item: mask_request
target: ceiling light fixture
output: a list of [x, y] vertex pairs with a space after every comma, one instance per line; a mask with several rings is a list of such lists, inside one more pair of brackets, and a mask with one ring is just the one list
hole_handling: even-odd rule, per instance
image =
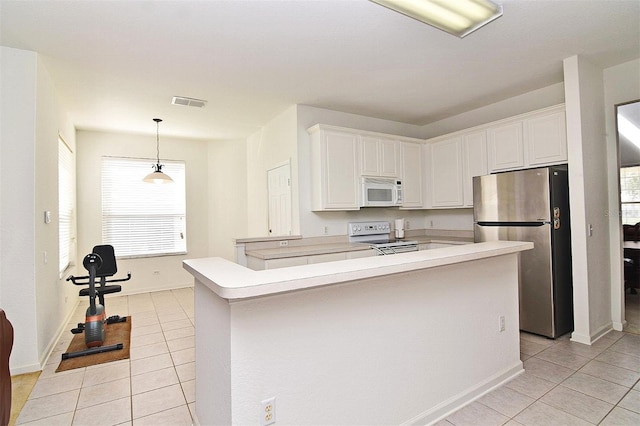
[[163, 119], [155, 118], [152, 120], [156, 122], [157, 132], [157, 136], [156, 140], [157, 144], [157, 164], [153, 165], [154, 171], [146, 176], [142, 181], [149, 183], [154, 183], [158, 184], [171, 183], [173, 182], [172, 178], [162, 172], [163, 165], [160, 164], [159, 157], [159, 124]]
[[488, 0], [369, 0], [378, 4], [462, 38], [479, 28], [501, 16], [503, 12], [502, 6]]

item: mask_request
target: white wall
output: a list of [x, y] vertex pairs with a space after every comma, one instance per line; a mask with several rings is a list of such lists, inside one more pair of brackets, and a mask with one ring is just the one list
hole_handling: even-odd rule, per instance
[[208, 143], [208, 180], [209, 184], [208, 201], [209, 221], [208, 225], [209, 245], [209, 256], [222, 257], [233, 262], [235, 258], [233, 239], [247, 234], [248, 215], [249, 210], [247, 192], [247, 144], [245, 140], [236, 140], [234, 141], [217, 141]]
[[610, 239], [611, 285], [611, 306], [613, 326], [618, 330], [622, 329], [625, 316], [624, 309], [624, 293], [622, 263], [622, 249], [619, 188], [619, 161], [615, 109], [615, 105], [635, 100], [640, 100], [640, 58], [604, 70], [604, 100], [606, 133], [608, 191], [608, 220]]
[[604, 94], [602, 70], [577, 55], [564, 60], [569, 170], [572, 240], [572, 254], [574, 297], [574, 330], [572, 340], [589, 344], [611, 328], [609, 244], [609, 221], [607, 217], [608, 201], [606, 147], [604, 124]]
[[555, 84], [479, 108], [423, 126], [420, 136], [426, 139], [457, 131], [491, 122], [547, 107], [559, 104], [564, 102], [564, 83], [557, 83]]
[[291, 166], [292, 194], [292, 235], [300, 234], [300, 227], [298, 209], [298, 201], [299, 183], [297, 178], [298, 170], [298, 159], [296, 133], [296, 106], [294, 105], [278, 115], [259, 131], [250, 136], [247, 140], [247, 199], [248, 215], [247, 234], [235, 236], [240, 237], [248, 236], [253, 237], [268, 236], [268, 194], [267, 171], [289, 161]]
[[[73, 147], [75, 142], [73, 128], [58, 103], [54, 85], [36, 53], [2, 47], [2, 95], [0, 177], [1, 190], [0, 237], [1, 266], [0, 271], [0, 305], [5, 311], [15, 330], [14, 346], [10, 360], [12, 375], [39, 370], [44, 363], [62, 328], [75, 305], [77, 291], [58, 277], [58, 196], [57, 191], [58, 159], [57, 150], [59, 133], [65, 136], [68, 143]], [[52, 223], [44, 224], [44, 210], [52, 211]]]
[[[187, 254], [183, 256], [166, 256], [118, 260], [119, 275], [131, 271], [132, 279], [122, 285], [122, 294], [129, 294], [167, 289], [193, 285], [192, 277], [181, 267], [183, 259], [205, 257], [209, 256], [209, 220], [208, 209], [209, 205], [208, 172], [208, 143], [204, 141], [177, 139], [160, 136], [161, 159], [184, 160], [186, 164], [186, 192]], [[78, 237], [78, 265], [82, 264], [81, 259], [92, 250], [93, 246], [102, 242], [101, 227], [101, 159], [104, 155], [143, 158], [150, 158], [150, 164], [155, 163], [155, 135], [134, 135], [88, 131], [77, 131], [77, 179], [78, 227], [80, 231]], [[78, 276], [86, 273], [79, 270]]]
[[[430, 424], [522, 371], [519, 350], [517, 269], [517, 254], [502, 256], [384, 276], [379, 276], [311, 289], [229, 302], [218, 297], [201, 281], [195, 282], [197, 321], [219, 325], [212, 329], [196, 326], [197, 398], [215, 403], [197, 406], [197, 414], [202, 424], [256, 424], [261, 401], [275, 396], [277, 424], [338, 425], [367, 425]], [[506, 331], [499, 332], [498, 319], [502, 314], [506, 320]]]

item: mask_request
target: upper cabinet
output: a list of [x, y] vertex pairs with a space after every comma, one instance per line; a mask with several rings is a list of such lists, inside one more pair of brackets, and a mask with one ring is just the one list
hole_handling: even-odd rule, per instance
[[[361, 205], [360, 182], [361, 176], [404, 178], [402, 171], [405, 162], [409, 180], [403, 183], [404, 206], [409, 200], [409, 207], [422, 207], [422, 198], [421, 193], [422, 183], [420, 149], [421, 140], [404, 137], [319, 124], [308, 129], [311, 139], [312, 211], [349, 210], [359, 210]], [[404, 144], [415, 145], [411, 154], [402, 154], [406, 151], [402, 148]]]
[[521, 168], [525, 165], [522, 121], [518, 121], [492, 126], [487, 131], [488, 138], [489, 168], [492, 171]]
[[432, 143], [430, 146], [431, 150], [431, 161], [429, 167], [431, 188], [430, 186], [431, 202], [431, 207], [458, 207], [463, 205], [463, 170], [462, 137], [459, 136]]
[[463, 145], [462, 149], [463, 157], [463, 193], [464, 207], [473, 207], [473, 177], [485, 175], [488, 173], [487, 148], [486, 131], [482, 130], [480, 131], [475, 131], [462, 135], [462, 139]]
[[563, 163], [567, 162], [567, 147], [565, 113], [564, 104], [520, 116], [488, 127], [488, 159], [490, 172], [528, 168]]
[[469, 208], [473, 206], [472, 177], [500, 171], [539, 167], [567, 162], [567, 150], [565, 108], [563, 104], [440, 136], [426, 141], [412, 138], [318, 124], [307, 130], [312, 136], [311, 162], [312, 184], [312, 207], [313, 211], [332, 210], [358, 210], [360, 206], [360, 176], [391, 177], [401, 179], [403, 186], [403, 209], [458, 208]]
[[565, 109], [563, 108], [544, 111], [536, 114], [528, 118], [524, 121], [524, 136], [525, 146], [528, 146], [528, 164], [533, 166], [567, 162], [567, 154], [566, 127]]
[[403, 202], [402, 208], [410, 209], [415, 208], [423, 208], [423, 179], [422, 156], [422, 144], [407, 142], [402, 142], [401, 147]]
[[312, 161], [311, 167], [312, 185], [311, 191], [312, 195], [312, 210], [316, 211], [331, 210], [358, 210], [360, 206], [359, 200], [360, 196], [358, 187], [359, 173], [359, 136], [353, 133], [341, 131], [316, 125], [308, 130], [312, 137], [311, 157]]
[[425, 208], [473, 208], [473, 177], [493, 172], [538, 167], [567, 162], [567, 151], [565, 113], [564, 105], [558, 105], [533, 112], [441, 136], [427, 141], [429, 172], [426, 176], [429, 202], [425, 204]]
[[361, 136], [361, 174], [367, 176], [394, 177], [399, 177], [400, 159], [400, 142], [390, 139], [373, 136]]

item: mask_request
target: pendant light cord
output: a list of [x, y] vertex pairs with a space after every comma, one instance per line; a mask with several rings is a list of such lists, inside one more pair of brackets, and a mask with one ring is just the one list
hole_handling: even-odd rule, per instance
[[152, 120], [155, 121], [157, 126], [157, 170], [160, 171], [161, 169], [160, 163], [159, 160], [159, 124], [162, 120], [163, 119], [155, 118]]

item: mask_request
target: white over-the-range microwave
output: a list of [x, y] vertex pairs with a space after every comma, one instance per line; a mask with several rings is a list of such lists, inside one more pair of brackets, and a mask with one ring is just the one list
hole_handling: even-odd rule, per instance
[[402, 205], [402, 184], [401, 180], [394, 178], [370, 177], [362, 177], [362, 198], [361, 207], [390, 207]]

